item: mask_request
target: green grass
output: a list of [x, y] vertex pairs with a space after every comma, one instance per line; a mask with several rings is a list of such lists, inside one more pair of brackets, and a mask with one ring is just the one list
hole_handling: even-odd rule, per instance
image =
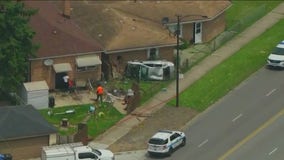
[[[141, 105], [153, 97], [154, 95], [162, 90], [162, 88], [166, 88], [172, 81], [144, 81], [140, 80], [139, 83], [141, 98], [140, 103]], [[117, 89], [121, 89], [125, 91], [128, 89], [132, 88], [132, 84], [136, 81], [135, 80], [127, 79], [128, 80], [118, 81], [113, 81], [108, 83], [106, 87], [109, 89], [115, 88]]]
[[162, 90], [162, 88], [167, 88], [167, 86], [173, 81], [150, 81], [152, 82], [146, 81], [142, 82], [142, 80], [139, 84], [141, 91], [141, 104], [142, 104], [149, 100], [150, 99], [156, 94]]
[[[88, 111], [91, 104], [84, 104], [86, 105], [71, 106], [67, 106], [55, 108], [52, 109], [53, 114], [52, 115], [48, 115], [48, 111], [51, 109], [46, 109], [40, 110], [40, 113], [44, 116], [47, 121], [55, 126], [58, 130], [61, 135], [67, 135], [74, 134], [77, 130], [77, 125], [82, 122], [89, 115]], [[102, 133], [117, 122], [124, 117], [124, 116], [113, 107], [112, 107], [104, 105], [101, 107], [96, 107], [96, 113], [103, 112], [104, 116], [99, 117], [97, 115], [96, 119], [92, 113], [90, 118], [87, 122], [88, 128], [88, 134], [93, 137], [95, 137], [100, 134]], [[68, 128], [64, 128], [60, 127], [61, 122], [63, 118], [67, 118], [69, 122], [69, 126]], [[75, 112], [74, 114], [56, 114], [59, 113], [63, 113], [67, 110], [69, 110], [74, 108]]]
[[92, 116], [87, 123], [88, 127], [88, 132], [90, 136], [95, 137], [99, 135], [108, 129], [124, 117], [124, 115], [119, 112], [113, 107], [100, 107], [97, 112], [98, 114], [101, 112], [105, 113], [104, 114], [104, 116]]
[[272, 1], [268, 0], [258, 1], [253, 0], [249, 1], [244, 1], [234, 0], [232, 1], [232, 5], [226, 12], [226, 18], [227, 28], [229, 28], [235, 24], [239, 20], [246, 16], [253, 10], [263, 5], [265, 5], [265, 8], [264, 13], [267, 13], [273, 9], [283, 1]]
[[[271, 51], [280, 41], [284, 39], [284, 31], [283, 33], [284, 20], [282, 20], [257, 38], [252, 41], [239, 50], [239, 51], [219, 65], [214, 68], [188, 88], [180, 95], [180, 106], [189, 107], [199, 111], [202, 111], [222, 97], [239, 84], [245, 79], [253, 73], [265, 65], [267, 57]], [[168, 103], [173, 106], [175, 104], [175, 100], [173, 100]]]

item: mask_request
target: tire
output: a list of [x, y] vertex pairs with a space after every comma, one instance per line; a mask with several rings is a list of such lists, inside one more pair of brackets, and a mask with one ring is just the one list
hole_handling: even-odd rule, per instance
[[182, 147], [186, 145], [186, 138], [183, 138], [181, 145]]
[[170, 148], [168, 152], [167, 151], [167, 156], [171, 156], [171, 155], [173, 152], [173, 148]]
[[153, 153], [152, 152], [148, 152], [149, 157], [153, 157]]

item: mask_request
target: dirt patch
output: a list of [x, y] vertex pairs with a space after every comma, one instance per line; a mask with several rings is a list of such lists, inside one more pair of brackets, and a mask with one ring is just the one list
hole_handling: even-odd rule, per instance
[[118, 152], [136, 150], [146, 149], [147, 147], [147, 142], [150, 137], [159, 130], [163, 129], [176, 130], [181, 130], [187, 122], [188, 122], [194, 117], [198, 114], [198, 112], [188, 108], [182, 107], [177, 108], [175, 107], [163, 107], [163, 108], [154, 113], [137, 126], [135, 127], [128, 133], [113, 144], [109, 146], [109, 149], [113, 151], [114, 152]]

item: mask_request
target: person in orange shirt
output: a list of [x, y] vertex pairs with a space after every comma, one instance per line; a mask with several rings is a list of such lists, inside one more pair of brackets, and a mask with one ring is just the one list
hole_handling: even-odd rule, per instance
[[102, 98], [104, 91], [103, 87], [99, 84], [97, 87], [96, 93], [97, 95], [96, 101], [98, 101], [100, 99], [101, 104], [103, 99]]

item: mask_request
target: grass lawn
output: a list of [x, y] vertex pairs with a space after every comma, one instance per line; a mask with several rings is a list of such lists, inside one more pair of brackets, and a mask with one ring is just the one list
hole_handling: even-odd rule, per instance
[[[140, 103], [141, 105], [153, 97], [156, 93], [161, 91], [163, 87], [164, 88], [165, 88], [173, 81], [142, 81], [142, 79], [139, 83], [141, 98]], [[107, 88], [119, 88], [125, 91], [126, 91], [132, 87], [132, 84], [136, 81], [134, 80], [126, 79], [128, 80], [120, 81], [116, 81], [110, 82], [107, 84]]]
[[[88, 134], [93, 137], [95, 137], [102, 133], [106, 130], [112, 126], [117, 122], [124, 117], [124, 116], [113, 107], [107, 106], [105, 105], [101, 107], [96, 107], [96, 111], [97, 115], [96, 117], [92, 114], [88, 114], [89, 108], [92, 104], [86, 104], [84, 105], [73, 106], [69, 106], [54, 108], [52, 110], [53, 114], [51, 115], [48, 114], [49, 109], [44, 109], [39, 111], [45, 118], [48, 122], [52, 124], [57, 128], [58, 128], [60, 134], [63, 135], [67, 135], [74, 134], [77, 130], [77, 124], [78, 124], [84, 121], [88, 117], [89, 117], [86, 122], [88, 126]], [[68, 128], [64, 128], [59, 125], [61, 125], [61, 121], [63, 118], [67, 118], [69, 122], [69, 126]], [[66, 114], [62, 114], [66, 111], [69, 110], [73, 110], [74, 108], [75, 112], [76, 113]], [[99, 112], [103, 112], [104, 116], [99, 117], [98, 114]]]
[[[219, 65], [214, 68], [188, 88], [180, 95], [180, 106], [189, 107], [201, 111], [205, 110], [209, 106], [225, 95], [231, 90], [252, 74], [265, 65], [267, 57], [272, 50], [278, 43], [284, 39], [284, 31], [283, 33], [284, 20], [282, 20], [269, 29], [264, 33], [243, 47], [239, 51]], [[175, 100], [169, 102], [170, 105], [174, 106]]]
[[[263, 5], [265, 5], [265, 9], [263, 13], [265, 14], [272, 10], [274, 8], [283, 1], [275, 1], [267, 0], [259, 1], [255, 0], [247, 1], [234, 0], [232, 1], [232, 5], [226, 12], [226, 18], [227, 28], [229, 28], [232, 26], [242, 18], [249, 14], [251, 11]], [[252, 21], [251, 23], [253, 23]]]

